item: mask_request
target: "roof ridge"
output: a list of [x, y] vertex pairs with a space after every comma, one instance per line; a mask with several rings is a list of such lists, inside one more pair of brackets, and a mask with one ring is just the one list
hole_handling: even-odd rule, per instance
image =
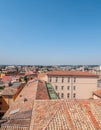
[[[75, 130], [74, 125], [73, 125], [73, 121], [72, 121], [71, 117], [67, 108], [69, 107], [67, 105], [65, 100], [63, 100], [63, 105], [65, 109], [64, 109], [66, 114], [66, 118], [67, 118], [67, 120], [69, 121], [71, 127], [72, 128], [72, 130]], [[68, 120], [69, 119], [69, 120]]]
[[100, 127], [98, 122], [92, 112], [89, 106], [88, 107], [88, 103], [84, 104], [84, 105], [89, 116], [92, 122], [94, 127], [98, 130]]
[[35, 106], [35, 101], [33, 101], [32, 110], [32, 112], [30, 120], [29, 130], [33, 130], [34, 122], [34, 118]]
[[[32, 112], [30, 120], [29, 130], [32, 130], [34, 125], [34, 117], [35, 107], [36, 103], [35, 105], [35, 98], [33, 101], [32, 108]], [[37, 80], [36, 79], [37, 84], [37, 88], [38, 90], [38, 85], [39, 81]], [[36, 95], [37, 91], [36, 89], [35, 97], [36, 99]]]

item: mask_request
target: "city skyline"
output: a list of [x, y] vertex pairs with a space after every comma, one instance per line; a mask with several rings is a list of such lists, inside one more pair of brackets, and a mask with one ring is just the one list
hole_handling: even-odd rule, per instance
[[16, 64], [47, 65], [73, 64], [74, 65], [85, 64], [83, 65], [90, 64], [96, 64], [100, 65], [101, 63], [100, 59], [101, 51], [100, 52], [101, 44], [101, 35], [100, 37], [101, 31], [101, 7], [100, 9], [101, 1], [99, 0], [87, 0], [83, 1], [79, 0], [75, 1], [76, 0], [62, 0], [64, 1], [58, 0], [53, 0], [49, 1], [45, 0], [34, 1], [22, 0], [23, 1], [17, 0], [14, 1], [12, 0], [9, 1], [5, 0], [0, 2], [0, 40], [0, 49], [1, 53], [0, 58], [0, 64]]

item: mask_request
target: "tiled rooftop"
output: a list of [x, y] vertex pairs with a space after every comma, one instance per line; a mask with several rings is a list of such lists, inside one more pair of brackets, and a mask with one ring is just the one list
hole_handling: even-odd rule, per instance
[[3, 82], [11, 81], [12, 80], [12, 76], [3, 76], [2, 79]]
[[[11, 126], [14, 126], [14, 129], [11, 129], [12, 130], [22, 130], [21, 127], [24, 130], [101, 130], [101, 100], [34, 100], [30, 109], [25, 112], [19, 113], [19, 112], [15, 114], [9, 114], [11, 113], [6, 114], [5, 118], [9, 116], [9, 117], [6, 122], [1, 125], [2, 126], [2, 129], [0, 130], [6, 130], [4, 129], [3, 128], [8, 127], [12, 128]], [[23, 103], [22, 106], [24, 105]], [[26, 111], [26, 106], [25, 109]], [[6, 129], [7, 130], [9, 130], [9, 129]], [[29, 107], [28, 105], [27, 107]]]
[[39, 80], [40, 79], [46, 76], [48, 74], [46, 73], [39, 73], [38, 76]]
[[35, 103], [36, 105], [34, 111], [35, 109], [34, 117], [33, 130], [87, 130], [100, 130], [101, 128], [101, 101], [97, 101], [77, 100], [72, 100], [68, 101], [62, 100], [58, 100], [56, 101], [38, 101], [40, 102], [36, 101]]
[[20, 82], [14, 82], [12, 86], [10, 87], [14, 88], [18, 88], [21, 84]]
[[3, 118], [3, 119], [7, 120], [5, 122], [1, 124], [1, 126], [0, 130], [101, 130], [101, 100], [58, 100], [60, 99], [53, 100], [49, 100], [48, 91], [47, 93], [46, 83], [43, 81], [38, 80], [36, 79], [37, 80], [32, 80], [27, 83], [27, 84], [20, 93], [16, 99], [14, 104], [10, 106], [9, 110], [6, 113]]
[[36, 99], [38, 100], [42, 99], [41, 100], [49, 99], [48, 90], [47, 92], [46, 83], [44, 81], [40, 81], [39, 79], [38, 84], [36, 96]]
[[60, 71], [51, 71], [46, 74], [49, 76], [77, 76], [90, 77], [98, 77], [98, 75], [88, 72], [74, 71], [64, 71], [58, 70]]
[[95, 95], [100, 98], [101, 98], [101, 89], [99, 90], [98, 90], [92, 93]]
[[[29, 130], [30, 121], [33, 107], [34, 99], [35, 101], [36, 96], [38, 81], [36, 80], [32, 80], [27, 83], [27, 84], [20, 93], [19, 95], [16, 99], [14, 103], [9, 109], [6, 113], [3, 118], [7, 119], [7, 123], [6, 121], [3, 125], [2, 123], [3, 130], [7, 125], [8, 128], [6, 129], [10, 129], [13, 130], [13, 126], [15, 126], [22, 130], [24, 127], [25, 129], [23, 130]], [[29, 129], [26, 129], [27, 128]]]
[[7, 88], [4, 88], [4, 91], [3, 89], [1, 95], [12, 95], [12, 96], [16, 94], [17, 93], [17, 89], [9, 87], [5, 87]]
[[[31, 115], [30, 115], [32, 111], [34, 100], [36, 99], [40, 100], [41, 98], [41, 100], [45, 99], [49, 99], [49, 98], [45, 82], [43, 81], [36, 80], [32, 80], [27, 83], [27, 84], [20, 93], [16, 99], [14, 103], [7, 112], [4, 117], [12, 119], [13, 120], [10, 120], [14, 122], [13, 118], [19, 118], [17, 119], [21, 118], [23, 123], [24, 120], [25, 121], [26, 116], [31, 117]], [[13, 89], [12, 87], [11, 89]], [[28, 118], [27, 120], [29, 120]], [[13, 113], [15, 114], [12, 114]], [[16, 124], [16, 121], [15, 122]], [[26, 124], [27, 126], [27, 123]]]

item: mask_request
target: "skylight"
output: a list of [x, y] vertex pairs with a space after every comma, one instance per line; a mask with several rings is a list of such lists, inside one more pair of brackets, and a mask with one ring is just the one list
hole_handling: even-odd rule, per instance
[[19, 112], [20, 109], [18, 107], [18, 109], [11, 111], [10, 114], [14, 114], [18, 112]]

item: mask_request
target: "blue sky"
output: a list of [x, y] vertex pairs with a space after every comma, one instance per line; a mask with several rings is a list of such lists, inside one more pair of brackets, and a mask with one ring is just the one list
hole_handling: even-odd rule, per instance
[[39, 64], [46, 65], [67, 64], [101, 64], [101, 0], [0, 0], [0, 64]]

